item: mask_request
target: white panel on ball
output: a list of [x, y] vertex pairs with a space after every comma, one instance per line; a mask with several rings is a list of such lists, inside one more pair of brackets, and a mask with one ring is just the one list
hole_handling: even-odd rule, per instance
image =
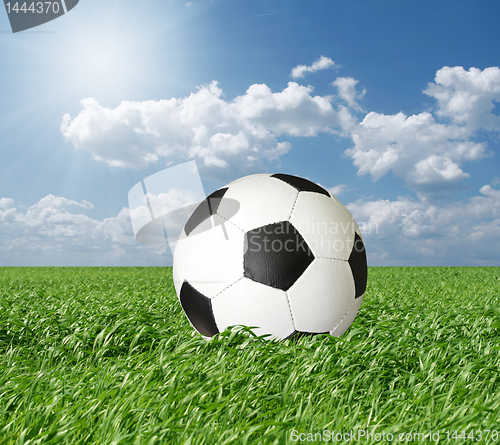
[[[248, 231], [265, 225], [288, 220], [295, 201], [297, 197], [298, 191], [294, 188], [284, 182], [269, 176], [257, 176], [257, 177], [236, 183], [229, 188], [223, 198], [229, 198], [227, 201], [223, 199], [220, 204], [217, 213], [223, 216], [228, 216], [233, 223], [245, 231]], [[238, 211], [235, 215], [230, 204], [233, 199], [239, 202], [240, 206]]]
[[341, 321], [337, 325], [334, 329], [330, 331], [330, 335], [335, 337], [339, 337], [344, 334], [351, 325], [356, 317], [362, 302], [363, 298], [362, 296], [355, 299], [349, 311]]
[[315, 257], [348, 260], [353, 247], [356, 225], [355, 221], [345, 207], [336, 200], [322, 194], [307, 192], [301, 192], [299, 196], [290, 220], [303, 237], [311, 249]]
[[212, 229], [204, 231], [195, 235], [192, 234], [180, 241], [185, 243], [182, 253], [184, 258], [183, 267], [183, 280], [187, 280], [190, 284], [206, 297], [211, 298], [243, 276], [244, 233], [229, 222], [222, 224], [217, 222]]
[[[330, 193], [330, 196], [338, 203], [339, 207], [341, 210], [346, 216], [347, 217], [351, 217], [352, 219], [352, 216], [349, 211], [340, 200]], [[359, 227], [353, 217], [353, 221], [356, 233], [361, 236], [361, 233]]]
[[235, 180], [225, 186], [226, 187], [230, 187], [240, 182], [261, 177], [269, 177], [272, 175], [263, 173], [261, 174], [255, 174], [246, 176]]
[[184, 279], [184, 272], [183, 263], [182, 259], [184, 255], [185, 238], [186, 236], [183, 228], [181, 235], [177, 241], [173, 258], [173, 276], [174, 286], [178, 296]]
[[292, 312], [295, 327], [298, 331], [309, 332], [330, 332], [345, 316], [354, 301], [355, 293], [355, 286], [349, 264], [345, 261], [323, 258], [314, 260], [311, 264], [287, 292]]
[[285, 292], [253, 281], [245, 277], [234, 284], [212, 299], [212, 307], [217, 326], [221, 331], [232, 325], [243, 325], [258, 328], [253, 331], [258, 335], [270, 334], [274, 337], [281, 338], [286, 338], [294, 332], [294, 327], [287, 297]]

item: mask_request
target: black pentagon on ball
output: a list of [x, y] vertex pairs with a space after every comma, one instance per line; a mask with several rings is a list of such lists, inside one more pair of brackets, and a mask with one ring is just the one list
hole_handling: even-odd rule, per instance
[[189, 236], [192, 231], [202, 223], [216, 213], [222, 199], [228, 188], [222, 188], [217, 190], [210, 195], [202, 202], [199, 205], [194, 211], [185, 225], [185, 233]]
[[285, 340], [291, 340], [295, 341], [300, 339], [304, 337], [311, 337], [322, 334], [327, 334], [330, 332], [323, 332], [319, 333], [307, 332], [299, 331], [295, 330], [295, 331], [284, 339]]
[[313, 182], [303, 178], [291, 175], [279, 173], [270, 176], [285, 182], [298, 190], [299, 192], [304, 191], [313, 192], [323, 194], [329, 197], [330, 195], [326, 190]]
[[314, 259], [314, 255], [301, 235], [289, 221], [282, 221], [257, 228], [247, 232], [245, 238], [244, 271], [245, 276], [257, 282], [282, 290], [288, 290], [303, 273]]
[[367, 281], [367, 264], [365, 248], [363, 241], [360, 236], [356, 232], [354, 240], [353, 248], [348, 261], [350, 265], [354, 280], [355, 286], [355, 299], [363, 295], [366, 289]]
[[182, 285], [180, 293], [180, 301], [184, 311], [191, 323], [201, 335], [211, 337], [219, 332], [215, 320], [210, 299], [199, 292], [189, 283], [186, 280]]

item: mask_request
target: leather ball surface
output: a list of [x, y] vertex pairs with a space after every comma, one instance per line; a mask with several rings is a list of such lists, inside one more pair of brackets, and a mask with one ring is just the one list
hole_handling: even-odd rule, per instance
[[338, 199], [317, 184], [300, 177], [279, 173], [252, 175], [239, 179], [216, 191], [198, 206], [186, 224], [175, 248], [173, 268], [174, 285], [181, 304], [192, 326], [203, 336], [211, 337], [230, 326], [242, 325], [252, 327], [257, 335], [269, 334], [271, 338], [286, 339], [295, 336], [324, 333], [339, 337], [347, 330], [354, 320], [361, 304], [367, 283], [367, 266], [365, 248], [359, 228], [349, 212]]

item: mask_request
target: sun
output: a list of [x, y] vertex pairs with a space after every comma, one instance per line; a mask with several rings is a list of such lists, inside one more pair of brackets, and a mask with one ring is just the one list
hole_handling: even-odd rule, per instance
[[143, 58], [139, 45], [134, 40], [131, 34], [126, 32], [123, 26], [116, 25], [112, 27], [108, 26], [104, 31], [101, 26], [99, 32], [91, 32], [79, 38], [72, 46], [72, 50], [68, 49], [63, 65], [63, 69], [72, 81], [82, 86], [87, 90], [107, 88], [115, 89], [120, 88], [126, 89], [132, 79], [139, 77], [142, 70]]

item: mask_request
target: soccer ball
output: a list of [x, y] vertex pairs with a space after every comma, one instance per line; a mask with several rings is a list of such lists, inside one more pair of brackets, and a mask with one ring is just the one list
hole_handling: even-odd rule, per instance
[[230, 326], [243, 325], [253, 328], [256, 335], [269, 334], [270, 338], [281, 339], [310, 334], [328, 333], [333, 336], [340, 337], [353, 322], [360, 307], [367, 283], [367, 266], [365, 248], [359, 228], [349, 212], [338, 199], [317, 184], [299, 177], [280, 173], [251, 175], [237, 180], [214, 192], [198, 206], [187, 222], [176, 245], [173, 266], [174, 285], [181, 304], [191, 324], [202, 336], [211, 337]]

